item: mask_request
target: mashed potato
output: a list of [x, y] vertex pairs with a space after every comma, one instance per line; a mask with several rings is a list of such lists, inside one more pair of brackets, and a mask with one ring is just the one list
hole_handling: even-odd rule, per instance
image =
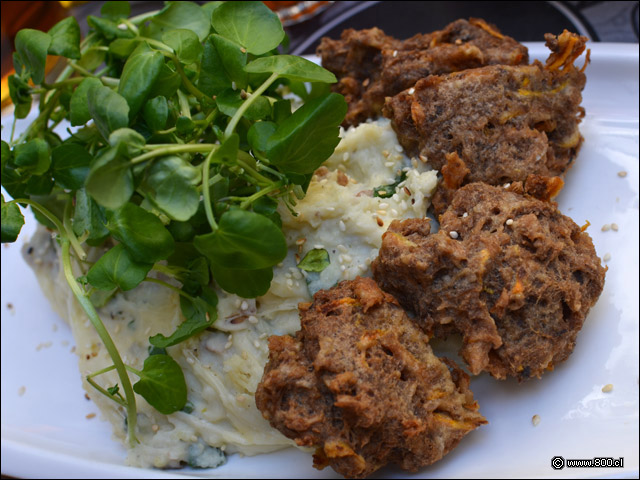
[[[221, 292], [215, 331], [208, 331], [168, 349], [168, 353], [182, 366], [188, 387], [188, 404], [184, 410], [167, 416], [159, 413], [138, 396], [139, 445], [129, 450], [128, 463], [135, 466], [173, 468], [186, 464], [196, 467], [214, 467], [223, 463], [228, 452], [251, 455], [268, 452], [295, 445], [265, 422], [255, 405], [253, 396], [268, 356], [267, 337], [273, 334], [292, 334], [299, 329], [298, 302], [311, 300], [311, 294], [321, 288], [329, 288], [341, 280], [369, 274], [371, 261], [377, 256], [382, 234], [393, 219], [423, 217], [437, 182], [436, 173], [423, 164], [404, 155], [387, 120], [380, 120], [347, 130], [332, 157], [314, 175], [305, 198], [296, 205], [297, 217], [284, 207], [280, 209], [289, 249], [287, 258], [275, 268], [272, 286], [267, 294], [257, 299], [248, 300]], [[178, 296], [161, 286], [146, 282], [130, 292], [120, 292], [98, 311], [126, 363], [139, 370], [148, 354], [148, 337], [159, 333], [169, 335], [182, 322]], [[31, 241], [29, 261], [36, 272], [43, 290], [60, 316], [70, 323], [75, 340], [82, 378], [112, 364], [111, 360], [86, 316], [71, 294], [59, 266], [57, 245], [45, 230], [40, 230]], [[85, 389], [100, 409], [103, 417], [112, 423], [115, 435], [121, 442], [126, 440], [125, 412], [119, 405], [97, 392], [83, 379]], [[330, 264], [321, 273], [308, 273], [297, 268], [300, 259], [314, 247], [329, 252]], [[97, 378], [102, 385], [114, 385], [119, 381], [113, 371]], [[384, 199], [373, 195], [374, 188], [396, 184]]]

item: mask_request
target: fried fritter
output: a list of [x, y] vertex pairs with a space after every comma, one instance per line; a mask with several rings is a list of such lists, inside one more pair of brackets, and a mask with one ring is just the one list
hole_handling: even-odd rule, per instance
[[372, 265], [374, 277], [382, 289], [393, 294], [404, 307], [416, 313], [418, 323], [428, 333], [442, 338], [455, 331], [463, 335], [461, 354], [474, 375], [485, 370], [500, 380], [512, 375], [520, 380], [541, 375], [569, 356], [588, 312], [597, 300], [603, 288], [606, 269], [602, 267], [589, 236], [569, 218], [561, 214], [553, 202], [544, 202], [523, 194], [522, 184], [518, 182], [508, 189], [477, 183], [466, 185], [457, 191], [450, 206], [441, 217], [440, 231], [431, 235], [428, 218], [393, 222], [385, 234], [379, 256]]
[[343, 125], [354, 126], [369, 118], [374, 118], [380, 115], [386, 97], [395, 95], [412, 86], [420, 79], [429, 75], [446, 73], [493, 64], [517, 65], [529, 62], [527, 49], [513, 39], [500, 33], [495, 26], [487, 24], [484, 20], [472, 18], [468, 21], [461, 19], [450, 24], [442, 30], [427, 34], [419, 34], [403, 42], [387, 35], [378, 28], [357, 31], [352, 29], [344, 30], [340, 40], [323, 38], [317, 52], [322, 60], [322, 65], [336, 75], [339, 80], [334, 90], [344, 95], [350, 107]]
[[316, 293], [313, 304], [301, 305], [301, 329], [295, 336], [273, 336], [269, 338], [269, 360], [255, 396], [257, 405], [270, 424], [301, 446], [316, 447], [314, 466], [321, 469], [328, 465], [346, 478], [363, 478], [390, 462], [405, 469], [413, 471], [437, 461], [457, 445], [468, 432], [485, 423], [468, 388], [470, 378], [452, 362], [444, 363], [432, 353], [427, 337], [406, 315], [392, 296], [381, 291], [371, 278], [359, 278]]
[[558, 37], [548, 34], [545, 37], [552, 52], [544, 67], [540, 62], [519, 66], [496, 65], [466, 70], [446, 75], [430, 76], [419, 81], [412, 89], [387, 100], [382, 113], [390, 119], [401, 143], [409, 155], [424, 157], [433, 168], [456, 170], [462, 176], [454, 180], [446, 177], [433, 201], [435, 213], [441, 213], [446, 207], [454, 190], [464, 183], [483, 182], [493, 185], [525, 180], [529, 174], [552, 177], [563, 175], [574, 160], [583, 140], [577, 127], [585, 113], [580, 105], [586, 80], [584, 73], [573, 66], [574, 60], [584, 51], [586, 38], [566, 31]]

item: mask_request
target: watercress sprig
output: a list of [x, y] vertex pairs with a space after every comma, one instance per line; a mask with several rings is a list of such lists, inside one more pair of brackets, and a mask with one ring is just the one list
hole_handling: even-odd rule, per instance
[[[168, 2], [162, 10], [131, 18], [128, 2], [105, 2], [99, 16], [88, 16], [89, 34], [81, 42], [78, 21], [68, 17], [46, 32], [23, 30], [16, 35], [15, 72], [8, 80], [15, 111], [9, 142], [2, 142], [2, 187], [15, 200], [2, 201], [2, 242], [15, 242], [25, 221], [20, 207], [31, 206], [37, 219], [55, 232], [61, 247], [61, 262], [69, 287], [90, 319], [114, 363], [87, 377], [88, 383], [126, 409], [129, 442], [136, 442], [136, 392], [161, 413], [169, 414], [183, 408], [187, 400], [186, 382], [178, 365], [166, 350], [216, 325], [217, 287], [249, 299], [266, 293], [273, 277], [273, 267], [284, 259], [287, 248], [277, 208], [282, 201], [290, 210], [303, 195], [313, 172], [333, 152], [346, 109], [344, 98], [318, 86], [336, 82], [334, 75], [306, 59], [279, 53], [285, 35], [279, 20], [262, 2], [212, 2], [201, 6], [190, 2]], [[124, 363], [97, 310], [117, 292], [133, 289], [145, 280], [179, 293], [184, 322], [168, 337], [155, 332], [149, 339], [154, 354], [145, 360], [142, 371]], [[49, 54], [66, 58], [66, 66], [57, 78], [48, 81], [45, 68]], [[14, 138], [15, 120], [27, 117], [36, 100], [40, 108], [37, 116], [18, 138]], [[282, 97], [289, 84], [307, 103], [294, 111], [290, 100]], [[98, 375], [115, 370], [120, 384], [104, 388], [97, 381]], [[86, 262], [86, 247], [97, 247], [102, 255], [93, 263]], [[181, 287], [153, 277], [154, 270], [172, 277]], [[68, 126], [63, 139], [58, 130], [64, 121]], [[313, 85], [309, 95], [301, 82]], [[128, 375], [140, 378], [133, 385]]]

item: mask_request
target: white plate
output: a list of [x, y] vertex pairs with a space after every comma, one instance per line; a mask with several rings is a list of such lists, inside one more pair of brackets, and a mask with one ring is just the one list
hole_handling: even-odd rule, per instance
[[[589, 231], [600, 257], [611, 254], [604, 291], [588, 317], [571, 358], [541, 379], [518, 384], [514, 381], [499, 382], [485, 375], [472, 380], [472, 389], [489, 424], [468, 435], [460, 446], [439, 462], [418, 472], [415, 477], [547, 477], [638, 476], [638, 324], [639, 176], [638, 151], [638, 44], [592, 44], [592, 62], [588, 69], [583, 105], [588, 113], [580, 128], [586, 140], [577, 160], [566, 178], [566, 185], [558, 199], [560, 209], [581, 225], [591, 221]], [[2, 328], [1, 332], [2, 466], [3, 474], [32, 478], [43, 476], [63, 478], [109, 477], [114, 478], [224, 477], [333, 478], [338, 476], [330, 469], [319, 472], [311, 467], [311, 456], [293, 449], [250, 458], [231, 457], [226, 465], [216, 470], [157, 471], [124, 467], [125, 450], [111, 438], [111, 427], [98, 417], [87, 420], [86, 415], [99, 412], [83, 395], [70, 330], [51, 310], [40, 291], [33, 273], [21, 258], [20, 249], [26, 233], [34, 228], [32, 220], [17, 243], [1, 250]], [[595, 457], [624, 457], [624, 468], [552, 470], [550, 461], [555, 455], [570, 459], [587, 459]], [[373, 477], [406, 477], [405, 472], [389, 466]], [[548, 50], [541, 44], [528, 44], [533, 58], [545, 58]], [[601, 232], [602, 225], [616, 223], [620, 231]], [[614, 387], [611, 393], [602, 393], [602, 386], [611, 383]], [[542, 418], [538, 427], [531, 424], [534, 413]]]

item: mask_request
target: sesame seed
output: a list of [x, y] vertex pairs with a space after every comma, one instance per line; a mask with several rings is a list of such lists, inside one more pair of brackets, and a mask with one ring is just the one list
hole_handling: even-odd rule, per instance
[[418, 163], [416, 159], [414, 158], [412, 158], [411, 161], [412, 167], [415, 169], [419, 168], [418, 167]]
[[340, 266], [340, 270], [344, 272], [346, 270], [346, 266], [342, 265]]
[[505, 189], [510, 187], [511, 185], [510, 183], [506, 183], [503, 185], [503, 189], [504, 187]]
[[622, 178], [626, 177], [627, 176], [627, 172], [625, 171], [619, 171], [617, 175]]
[[385, 167], [393, 167], [395, 164], [395, 162], [391, 161], [389, 162], [385, 162]]
[[85, 418], [88, 419], [92, 419], [96, 417], [96, 414], [94, 413], [91, 413], [87, 414]]
[[254, 344], [255, 348], [260, 348], [260, 342], [258, 340], [254, 340]]
[[602, 232], [606, 232], [610, 230], [611, 229], [611, 225], [610, 224], [606, 224], [602, 226], [601, 230]]
[[346, 231], [346, 226], [344, 222], [345, 221], [340, 220], [339, 223], [339, 228], [342, 232]]
[[378, 225], [378, 226], [382, 227], [384, 224], [383, 220], [376, 216], [375, 219], [376, 217], [376, 221]]
[[602, 388], [602, 392], [604, 393], [608, 393], [612, 391], [613, 389], [613, 385], [611, 384], [607, 384]]
[[187, 363], [189, 363], [191, 365], [195, 364], [195, 360], [193, 358], [189, 357], [186, 358]]
[[117, 27], [119, 30], [126, 31], [128, 27], [127, 26], [126, 24], [122, 23], [117, 26]]
[[398, 202], [399, 201], [399, 197], [397, 193], [395, 193], [392, 195], [392, 199], [396, 202]]
[[159, 425], [155, 424], [154, 423], [151, 427], [151, 429], [154, 433], [158, 432], [159, 428]]
[[411, 192], [408, 187], [404, 186], [403, 187], [403, 191], [404, 191], [406, 195], [411, 196], [412, 193]]
[[514, 222], [513, 219], [509, 219], [506, 221], [506, 225], [513, 225]]
[[293, 286], [293, 280], [289, 279], [286, 282], [288, 287], [292, 288]]
[[347, 253], [348, 251], [348, 250], [344, 245], [340, 244], [338, 246], [337, 244], [337, 248], [340, 252], [344, 253]]
[[603, 261], [605, 262], [609, 262], [607, 261], [611, 260], [611, 255], [610, 253], [606, 253], [603, 257]]
[[393, 217], [397, 217], [398, 216], [398, 212], [397, 210], [392, 208], [390, 211], [390, 212]]
[[413, 95], [415, 91], [415, 87], [414, 89], [413, 87], [409, 89], [407, 93], [409, 94], [407, 95]]
[[617, 232], [619, 229], [618, 225], [615, 223], [613, 223], [612, 222], [611, 227], [612, 230]]
[[380, 216], [386, 216], [387, 214], [386, 210], [380, 209], [375, 212]]
[[335, 207], [329, 206], [330, 207], [325, 207], [326, 210], [330, 212], [331, 212], [335, 211]]
[[468, 212], [464, 212], [462, 216], [462, 218], [467, 218], [468, 216]]
[[394, 58], [397, 57], [398, 51], [396, 50], [393, 51], [393, 56]]
[[243, 310], [243, 311], [248, 309], [248, 303], [246, 301], [242, 301], [240, 309]]
[[258, 322], [258, 318], [256, 316], [252, 315], [251, 314], [248, 318], [249, 323], [253, 324], [257, 324]]
[[295, 243], [297, 244], [295, 245], [302, 245], [306, 242], [306, 238], [301, 238], [297, 239]]
[[427, 157], [423, 155], [419, 155], [419, 158], [422, 163], [427, 163]]
[[398, 144], [397, 143], [394, 147], [395, 150], [399, 153], [401, 153], [403, 150], [403, 148]]
[[346, 263], [348, 263], [352, 262], [352, 258], [351, 256], [347, 254], [343, 254], [343, 258]]
[[533, 426], [537, 426], [540, 422], [541, 420], [540, 416], [536, 414], [537, 415], [533, 415], [532, 419], [531, 419]]
[[232, 90], [235, 90], [233, 91], [237, 90], [237, 86], [235, 81], [232, 81]]
[[450, 231], [449, 234], [452, 239], [457, 239], [459, 236], [458, 232], [454, 231]]
[[382, 151], [382, 154], [385, 158], [389, 156], [390, 154], [390, 152], [386, 149]]
[[315, 244], [314, 247], [314, 249], [323, 249], [325, 248], [324, 245], [320, 244]]
[[349, 160], [350, 154], [349, 152], [345, 152], [343, 155], [343, 161], [347, 162]]

